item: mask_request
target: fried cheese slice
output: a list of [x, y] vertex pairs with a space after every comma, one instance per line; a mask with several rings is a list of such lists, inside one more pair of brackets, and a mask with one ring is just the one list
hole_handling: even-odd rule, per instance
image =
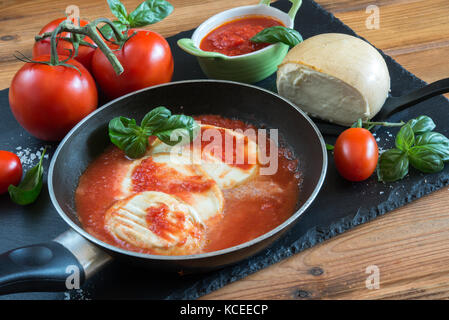
[[243, 133], [235, 130], [209, 125], [201, 124], [201, 128], [200, 132], [192, 143], [173, 147], [164, 143], [160, 140], [156, 139], [152, 142], [147, 154], [152, 155], [163, 153], [180, 154], [189, 159], [192, 163], [201, 165], [204, 170], [218, 185], [222, 189], [230, 189], [246, 181], [252, 177], [257, 173], [258, 163], [257, 164], [258, 146], [254, 139], [250, 138]]
[[156, 254], [175, 255], [185, 255], [197, 253], [202, 248], [204, 240], [204, 227], [198, 214], [195, 209], [173, 196], [165, 193], [152, 191], [146, 191], [133, 194], [127, 198], [115, 202], [107, 211], [105, 217], [105, 227], [108, 232], [115, 237], [135, 247], [143, 249], [150, 250]]

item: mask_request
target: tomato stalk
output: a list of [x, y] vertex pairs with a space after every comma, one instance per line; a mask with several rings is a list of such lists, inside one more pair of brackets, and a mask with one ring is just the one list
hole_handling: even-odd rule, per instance
[[65, 64], [65, 61], [60, 61], [57, 52], [57, 42], [58, 34], [62, 32], [68, 32], [73, 36], [72, 39], [73, 45], [76, 51], [81, 41], [79, 35], [88, 36], [94, 42], [107, 58], [113, 67], [116, 74], [119, 75], [125, 71], [116, 56], [100, 36], [97, 31], [97, 25], [100, 23], [105, 23], [110, 26], [114, 33], [115, 37], [119, 43], [123, 43], [127, 41], [128, 38], [120, 32], [118, 30], [110, 20], [105, 18], [99, 18], [82, 27], [74, 25], [70, 20], [64, 20], [56, 29], [51, 32], [47, 32], [41, 35], [36, 36], [34, 40], [38, 41], [50, 37], [51, 39], [51, 58], [49, 62], [50, 65], [65, 65], [70, 67], [70, 65]]
[[362, 121], [362, 119], [358, 119], [352, 126], [354, 128], [364, 128], [368, 130], [370, 130], [374, 127], [376, 126], [393, 127], [400, 127], [404, 125], [405, 123], [402, 121], [397, 123], [387, 122], [378, 122], [366, 121]]

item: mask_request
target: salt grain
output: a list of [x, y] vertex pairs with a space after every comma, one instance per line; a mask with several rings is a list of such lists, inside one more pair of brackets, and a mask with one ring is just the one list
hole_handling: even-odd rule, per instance
[[84, 289], [75, 289], [71, 290], [64, 292], [64, 300], [91, 300], [91, 299], [88, 294], [87, 294], [82, 290]]
[[[19, 158], [21, 162], [23, 167], [33, 167], [39, 161], [43, 151], [45, 147], [47, 147], [47, 149], [51, 147], [51, 146], [46, 145], [48, 146], [43, 146], [38, 148], [39, 149], [34, 151], [34, 150], [28, 147], [25, 147], [19, 146], [15, 148], [17, 150], [16, 154]], [[46, 154], [45, 153], [44, 158], [44, 159], [48, 159], [50, 155]]]

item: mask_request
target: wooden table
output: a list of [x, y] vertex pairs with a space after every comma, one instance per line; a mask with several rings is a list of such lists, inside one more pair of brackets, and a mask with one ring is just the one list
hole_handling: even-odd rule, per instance
[[[449, 298], [449, 189], [445, 188], [413, 203], [296, 255], [203, 297], [205, 299], [426, 299]], [[428, 82], [449, 76], [449, 0], [317, 0], [323, 7], [332, 12], [359, 34], [384, 51], [417, 76]], [[73, 4], [79, 5], [82, 17], [91, 19], [103, 16], [112, 18], [105, 1], [79, 0], [2, 0], [0, 4], [0, 89], [7, 88], [14, 74], [23, 65], [12, 56], [16, 49], [30, 57], [34, 36], [43, 25], [54, 18], [63, 16], [66, 6]], [[169, 0], [176, 8], [169, 18], [150, 27], [165, 36], [193, 28], [212, 15], [226, 9], [240, 5], [255, 4], [258, 0]], [[380, 29], [370, 29], [366, 28], [367, 6], [373, 4], [380, 8]], [[375, 264], [380, 270], [380, 289], [367, 289], [365, 283], [368, 275], [365, 268]], [[142, 0], [124, 0], [125, 5], [131, 10]]]

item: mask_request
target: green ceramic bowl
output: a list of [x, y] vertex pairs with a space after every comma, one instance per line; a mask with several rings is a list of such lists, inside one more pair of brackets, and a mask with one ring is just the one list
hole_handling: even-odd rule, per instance
[[209, 78], [229, 80], [248, 83], [254, 83], [262, 80], [274, 73], [288, 51], [288, 46], [281, 43], [270, 45], [260, 50], [250, 53], [237, 56], [228, 56], [214, 52], [207, 52], [199, 49], [200, 42], [209, 32], [226, 22], [242, 17], [250, 15], [257, 15], [270, 16], [283, 22], [286, 27], [293, 28], [295, 16], [303, 0], [291, 0], [292, 6], [289, 12], [285, 13], [275, 8], [269, 6], [271, 0], [262, 0], [259, 4], [250, 6], [243, 6], [224, 11], [210, 18], [201, 24], [194, 32], [191, 39], [184, 38], [178, 41], [178, 46], [189, 54], [196, 56], [202, 70]]

